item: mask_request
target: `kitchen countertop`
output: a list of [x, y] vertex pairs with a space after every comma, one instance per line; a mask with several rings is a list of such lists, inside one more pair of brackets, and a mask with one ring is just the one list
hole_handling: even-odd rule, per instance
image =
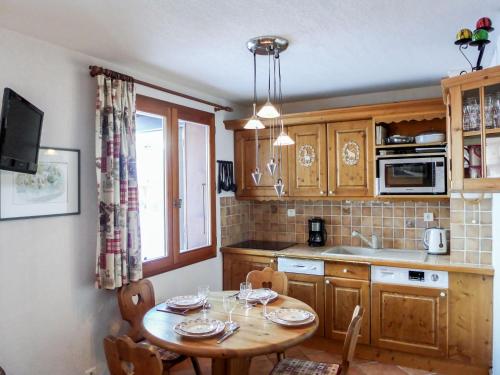
[[449, 272], [458, 272], [478, 274], [489, 276], [494, 275], [494, 268], [490, 265], [480, 265], [452, 262], [449, 255], [427, 255], [426, 259], [422, 262], [416, 261], [409, 261], [402, 259], [394, 259], [390, 260], [384, 259], [358, 257], [354, 258], [348, 256], [338, 255], [324, 255], [321, 253], [332, 247], [311, 247], [301, 244], [296, 245], [280, 251], [268, 251], [256, 249], [243, 249], [231, 247], [222, 247], [221, 251], [225, 253], [231, 253], [262, 256], [283, 257], [288, 257], [304, 259], [318, 259], [326, 261], [338, 261], [354, 263], [361, 263], [373, 265], [399, 267], [448, 271]]

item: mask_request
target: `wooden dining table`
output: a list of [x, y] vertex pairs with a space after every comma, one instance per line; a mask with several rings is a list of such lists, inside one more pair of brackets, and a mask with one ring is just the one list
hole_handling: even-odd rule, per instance
[[165, 349], [189, 356], [198, 357], [212, 358], [212, 374], [223, 375], [248, 375], [251, 358], [259, 355], [282, 352], [302, 342], [313, 335], [318, 326], [318, 316], [310, 306], [296, 299], [281, 295], [274, 301], [267, 303], [268, 313], [275, 309], [282, 308], [293, 308], [306, 310], [314, 313], [316, 317], [315, 321], [308, 325], [299, 327], [285, 327], [272, 322], [263, 316], [263, 309], [262, 305], [256, 305], [249, 309], [245, 309], [243, 304], [237, 306], [232, 315], [232, 320], [240, 325], [239, 331], [218, 345], [217, 340], [220, 336], [204, 339], [190, 339], [182, 337], [174, 332], [173, 327], [178, 323], [188, 319], [204, 317], [224, 321], [228, 321], [228, 314], [224, 311], [222, 302], [223, 296], [234, 295], [236, 291], [226, 291], [222, 292], [211, 292], [208, 298], [211, 307], [204, 313], [198, 309], [184, 316], [157, 310], [158, 307], [153, 308], [146, 313], [143, 319], [143, 334], [151, 343]]

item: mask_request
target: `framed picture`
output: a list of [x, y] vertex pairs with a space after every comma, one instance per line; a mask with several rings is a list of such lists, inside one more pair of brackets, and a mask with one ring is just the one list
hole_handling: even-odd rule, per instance
[[27, 174], [0, 170], [0, 220], [6, 220], [80, 214], [80, 150], [71, 149], [40, 147], [38, 161], [37, 174]]

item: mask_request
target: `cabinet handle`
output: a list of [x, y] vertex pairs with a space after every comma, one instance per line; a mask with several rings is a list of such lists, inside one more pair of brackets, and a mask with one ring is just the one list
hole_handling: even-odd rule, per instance
[[320, 194], [323, 195], [326, 193], [324, 191], [320, 191]]
[[445, 297], [446, 295], [446, 293], [442, 291], [440, 294], [441, 297]]
[[275, 261], [276, 260], [272, 259], [271, 258], [270, 263], [275, 263]]
[[343, 273], [348, 273], [349, 272], [347, 268], [344, 268], [343, 271]]
[[330, 284], [330, 280], [326, 279], [328, 280], [325, 280], [326, 285], [327, 284]]
[[333, 195], [334, 193], [333, 189], [332, 191], [331, 189], [329, 192], [330, 195]]

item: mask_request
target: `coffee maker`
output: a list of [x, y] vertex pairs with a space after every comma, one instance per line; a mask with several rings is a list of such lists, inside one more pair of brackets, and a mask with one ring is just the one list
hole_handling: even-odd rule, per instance
[[327, 233], [326, 234], [325, 221], [321, 218], [315, 217], [308, 220], [309, 236], [308, 242], [309, 246], [314, 247], [323, 246], [325, 245]]

